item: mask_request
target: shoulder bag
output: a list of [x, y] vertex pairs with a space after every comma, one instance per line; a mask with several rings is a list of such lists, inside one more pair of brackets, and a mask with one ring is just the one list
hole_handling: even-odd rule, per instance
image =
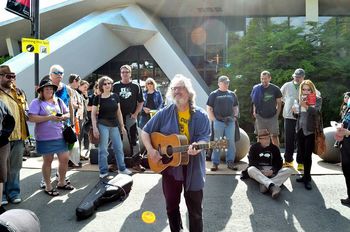
[[[71, 125], [67, 125], [66, 121], [65, 123], [64, 121], [64, 126], [62, 130], [63, 137], [65, 141], [69, 144], [74, 144], [77, 140], [77, 136], [73, 129]], [[63, 113], [61, 106], [61, 101], [58, 97], [58, 104], [61, 111]]]
[[321, 112], [318, 112], [316, 117], [315, 136], [315, 143], [313, 153], [319, 155], [323, 155], [326, 151], [326, 145], [325, 136], [323, 132], [323, 121]]

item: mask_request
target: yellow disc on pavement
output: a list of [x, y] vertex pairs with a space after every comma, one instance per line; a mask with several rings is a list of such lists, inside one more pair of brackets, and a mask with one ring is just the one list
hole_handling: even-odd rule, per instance
[[155, 222], [156, 218], [155, 214], [153, 212], [149, 211], [144, 211], [142, 214], [142, 219], [145, 223], [150, 224]]

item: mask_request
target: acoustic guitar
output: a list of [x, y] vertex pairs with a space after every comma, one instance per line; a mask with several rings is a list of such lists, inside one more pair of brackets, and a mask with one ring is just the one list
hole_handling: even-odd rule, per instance
[[[182, 165], [187, 165], [189, 161], [189, 155], [187, 154], [188, 146], [189, 148], [187, 137], [184, 135], [170, 134], [172, 135], [164, 135], [158, 132], [152, 132], [151, 135], [151, 141], [153, 148], [158, 151], [162, 158], [157, 162], [150, 158], [148, 154], [148, 159], [149, 165], [151, 170], [157, 173], [161, 172], [165, 169], [170, 166], [175, 167]], [[226, 149], [228, 145], [226, 139], [223, 139], [215, 141], [211, 141], [207, 143], [195, 145], [195, 149]]]

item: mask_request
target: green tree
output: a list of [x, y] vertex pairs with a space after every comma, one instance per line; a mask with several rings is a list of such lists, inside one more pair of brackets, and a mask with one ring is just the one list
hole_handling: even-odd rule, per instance
[[228, 61], [232, 66], [220, 70], [220, 73], [231, 77], [231, 88], [235, 89], [240, 102], [240, 107], [241, 117], [240, 121], [241, 127], [249, 133], [253, 132], [253, 120], [251, 116], [251, 108], [250, 93], [252, 88], [255, 84], [260, 83], [260, 72], [264, 70], [270, 71], [272, 75], [272, 83], [280, 86], [291, 79], [291, 75], [296, 67], [303, 67], [308, 70], [314, 70], [315, 68], [311, 59], [314, 53], [314, 47], [305, 38], [303, 32], [303, 28], [297, 28], [289, 27], [288, 23], [284, 22], [280, 24], [272, 24], [270, 20], [263, 18], [258, 18], [251, 21], [244, 36], [229, 49], [228, 56]]
[[13, 57], [7, 56], [0, 56], [0, 65], [4, 63], [8, 60], [12, 58]]
[[336, 17], [321, 25], [318, 24], [308, 25], [312, 27], [306, 37], [314, 46], [315, 50], [315, 54], [313, 57], [312, 62], [317, 69], [309, 70], [309, 76], [321, 93], [322, 94], [323, 102], [322, 108], [324, 121], [325, 126], [329, 126], [329, 121], [339, 119], [339, 107], [343, 98], [342, 93], [350, 90], [350, 43], [347, 41], [350, 41], [350, 17]]

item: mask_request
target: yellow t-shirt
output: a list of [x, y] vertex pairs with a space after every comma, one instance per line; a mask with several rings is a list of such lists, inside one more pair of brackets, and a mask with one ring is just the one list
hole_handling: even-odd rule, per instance
[[189, 126], [190, 114], [189, 107], [187, 110], [180, 112], [179, 110], [178, 115], [179, 124], [180, 134], [185, 135], [187, 137], [188, 141], [190, 141]]

